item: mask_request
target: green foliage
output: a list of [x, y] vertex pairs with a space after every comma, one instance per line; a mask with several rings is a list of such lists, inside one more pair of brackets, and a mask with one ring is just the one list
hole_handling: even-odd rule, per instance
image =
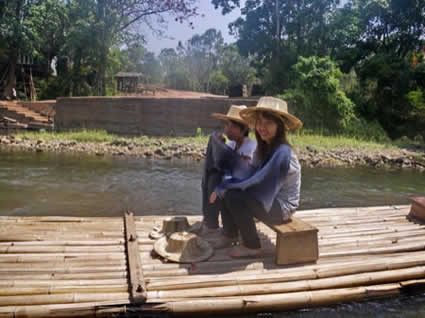
[[164, 79], [169, 88], [185, 89], [223, 94], [224, 90], [224, 85], [236, 85], [243, 84], [250, 85], [256, 80], [254, 68], [250, 66], [251, 59], [240, 56], [236, 45], [224, 45], [221, 33], [214, 29], [210, 29], [200, 35], [196, 34], [190, 39], [185, 46], [180, 42], [176, 49], [171, 48], [163, 49], [159, 55], [159, 59], [165, 74]]
[[1, 1], [0, 6], [0, 50], [3, 50], [8, 59], [9, 69], [5, 82], [4, 96], [9, 98], [12, 94], [12, 89], [16, 87], [16, 75], [21, 72], [21, 68], [17, 67], [18, 63], [18, 56], [26, 56], [32, 58], [40, 64], [49, 64], [50, 58], [58, 52], [58, 45], [63, 44], [61, 32], [65, 20], [62, 13], [64, 8], [63, 4], [60, 0], [26, 1], [15, 1]]
[[425, 120], [425, 95], [424, 91], [418, 90], [413, 90], [415, 91], [410, 91], [407, 95], [407, 99], [410, 104], [412, 107], [412, 116], [416, 116], [422, 120]]
[[45, 80], [41, 80], [36, 83], [39, 89], [39, 93], [38, 97], [40, 100], [55, 99], [58, 97], [61, 97], [68, 96], [68, 91], [69, 83], [67, 83], [59, 77], [52, 76]]
[[420, 107], [420, 94], [410, 92], [424, 90], [421, 77], [416, 75], [422, 71], [418, 65], [418, 73], [411, 67], [409, 57], [401, 58], [391, 54], [385, 53], [381, 53], [372, 56], [358, 64], [357, 71], [359, 78], [360, 87], [357, 96], [358, 108], [359, 114], [368, 119], [377, 119], [387, 132], [390, 137], [394, 139], [404, 136], [412, 137], [424, 133], [422, 114]]
[[[74, 141], [84, 143], [106, 143], [114, 145], [127, 145], [130, 141], [136, 144], [153, 144], [159, 141], [164, 145], [179, 144], [193, 145], [194, 144], [202, 146], [205, 150], [209, 137], [203, 134], [201, 128], [197, 128], [195, 136], [191, 137], [149, 137], [145, 136], [135, 137], [120, 137], [114, 134], [110, 134], [103, 130], [84, 130], [65, 132], [27, 132], [17, 133], [16, 137], [20, 138], [25, 137], [33, 140], [56, 141]], [[396, 150], [407, 145], [418, 145], [417, 142], [408, 141], [386, 142], [378, 142], [371, 140], [350, 137], [343, 135], [338, 135], [326, 136], [322, 134], [313, 133], [307, 129], [302, 129], [299, 133], [290, 135], [290, 141], [298, 148], [312, 147], [316, 149], [323, 150], [354, 149], [365, 151], [373, 151], [388, 148], [392, 148]]]
[[298, 63], [293, 66], [293, 75], [291, 87], [281, 97], [290, 101], [293, 106], [293, 111], [303, 120], [306, 127], [317, 129], [327, 128], [334, 131], [340, 131], [348, 128], [351, 122], [355, 117], [353, 102], [346, 95], [340, 86], [341, 72], [332, 61], [329, 57], [321, 58], [314, 56], [307, 58], [299, 57]]
[[225, 95], [226, 90], [228, 87], [230, 82], [228, 78], [225, 76], [221, 70], [217, 70], [211, 74], [209, 79], [210, 85], [210, 92], [220, 95]]
[[[242, 5], [242, 16], [230, 25], [232, 31], [238, 38], [237, 44], [242, 54], [256, 56], [256, 69], [268, 94], [280, 94], [284, 91], [285, 97], [291, 100], [296, 109], [306, 115], [306, 122], [315, 126], [326, 124], [322, 129], [335, 129], [332, 120], [329, 128], [321, 117], [335, 118], [332, 113], [320, 106], [321, 111], [317, 114], [308, 107], [304, 109], [306, 100], [313, 101], [311, 91], [318, 93], [318, 101], [320, 105], [328, 104], [334, 110], [339, 128], [348, 127], [349, 119], [353, 113], [351, 104], [355, 103], [356, 114], [365, 118], [367, 123], [376, 119], [392, 139], [404, 135], [415, 136], [422, 131], [423, 122], [419, 115], [417, 98], [412, 95], [409, 102], [409, 92], [415, 90], [423, 91], [425, 86], [425, 65], [421, 51], [424, 46], [425, 30], [425, 1], [385, 0], [349, 0], [340, 5], [340, 1], [324, 0], [292, 1], [240, 0], [212, 0], [213, 4], [227, 13]], [[330, 56], [346, 74], [355, 71], [348, 86], [343, 82], [339, 92], [326, 97], [327, 92], [334, 90], [336, 83], [329, 79], [315, 87], [314, 77], [304, 78], [297, 77], [291, 70], [298, 56], [314, 56], [321, 57]], [[419, 64], [413, 70], [410, 66], [413, 54]], [[300, 80], [309, 82], [312, 86], [300, 87]], [[339, 81], [345, 77], [336, 76]]]
[[90, 130], [82, 129], [82, 130], [66, 132], [48, 132], [44, 131], [36, 132], [25, 132], [17, 134], [18, 137], [25, 137], [33, 139], [40, 139], [48, 141], [57, 140], [69, 141], [84, 142], [92, 142], [97, 143], [108, 142], [112, 142], [118, 138], [118, 137], [112, 134], [108, 134], [105, 130]]
[[223, 46], [224, 40], [220, 31], [212, 28], [207, 30], [201, 35], [196, 34], [187, 42], [186, 47], [180, 44], [179, 53], [184, 63], [184, 67], [192, 77], [192, 82], [199, 85], [198, 90], [205, 91], [209, 91], [209, 87], [210, 85], [209, 80], [211, 73], [217, 70], [220, 57], [220, 51]]
[[345, 129], [344, 134], [345, 136], [358, 139], [367, 141], [380, 142], [390, 142], [390, 138], [388, 136], [386, 132], [379, 123], [377, 120], [369, 122], [365, 120], [356, 118], [356, 119], [352, 120], [349, 126]]
[[229, 80], [229, 84], [234, 85], [252, 85], [256, 79], [255, 74], [255, 69], [250, 66], [251, 60], [250, 58], [246, 58], [240, 55], [238, 50], [235, 45], [228, 45], [223, 47], [221, 52], [220, 69], [225, 77]]
[[204, 136], [201, 128], [199, 126], [196, 130], [195, 137], [200, 138], [202, 138]]

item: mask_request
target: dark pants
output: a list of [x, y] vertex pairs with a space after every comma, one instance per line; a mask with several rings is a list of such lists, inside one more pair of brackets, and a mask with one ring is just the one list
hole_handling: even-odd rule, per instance
[[221, 182], [222, 174], [214, 169], [207, 172], [202, 181], [202, 203], [203, 221], [207, 227], [207, 228], [214, 229], [219, 227], [219, 221], [218, 221], [221, 205], [221, 199], [217, 198], [213, 204], [209, 203], [209, 199], [212, 192], [216, 189], [217, 185]]
[[201, 188], [202, 192], [202, 205], [203, 221], [207, 227], [212, 229], [219, 227], [218, 219], [220, 211], [220, 200], [218, 197], [215, 203], [211, 204], [208, 202], [212, 192], [216, 189], [217, 185], [221, 182], [223, 174], [215, 165], [214, 160], [212, 157], [212, 149], [211, 140], [209, 140], [206, 151], [206, 154], [203, 172]]
[[280, 206], [278, 202], [274, 200], [271, 210], [267, 213], [261, 203], [247, 193], [241, 190], [228, 190], [221, 202], [221, 209], [224, 235], [232, 238], [236, 238], [239, 231], [242, 238], [243, 245], [249, 248], [256, 249], [261, 248], [260, 240], [257, 231], [254, 217], [266, 224], [271, 225], [278, 225], [284, 223]]

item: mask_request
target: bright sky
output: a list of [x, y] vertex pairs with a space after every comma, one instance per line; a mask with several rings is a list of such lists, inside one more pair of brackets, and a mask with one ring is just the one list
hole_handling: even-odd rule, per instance
[[[189, 27], [187, 22], [179, 23], [170, 18], [167, 31], [165, 29], [165, 34], [172, 39], [162, 38], [158, 38], [151, 34], [146, 34], [146, 38], [147, 42], [146, 46], [148, 50], [153, 52], [158, 55], [163, 48], [176, 48], [179, 40], [185, 45], [187, 40], [196, 34], [200, 35], [210, 28], [214, 28], [220, 31], [226, 43], [231, 43], [237, 40], [229, 34], [228, 24], [237, 19], [240, 15], [240, 10], [237, 8], [230, 13], [224, 16], [221, 13], [221, 9], [215, 10], [210, 0], [199, 0], [199, 16], [191, 20], [193, 22], [194, 30]], [[241, 5], [243, 6], [245, 0], [241, 0]]]

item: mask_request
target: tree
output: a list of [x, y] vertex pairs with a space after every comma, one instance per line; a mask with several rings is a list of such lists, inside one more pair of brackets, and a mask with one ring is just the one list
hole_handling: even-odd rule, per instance
[[[325, 56], [329, 55], [330, 23], [332, 13], [336, 10], [339, 0], [312, 0], [300, 1], [278, 0], [246, 0], [244, 6], [241, 10], [243, 16], [230, 24], [231, 31], [238, 37], [237, 44], [241, 54], [245, 56], [254, 55], [258, 61], [258, 68], [268, 70], [264, 73], [269, 74], [270, 91], [274, 92], [289, 85], [288, 73], [298, 56]], [[211, 0], [216, 7], [221, 7], [223, 13], [228, 13], [240, 4], [240, 0]]]
[[60, 36], [58, 32], [61, 29], [60, 24], [60, 13], [63, 9], [63, 3], [57, 0], [12, 0], [10, 1], [2, 1], [0, 4], [0, 48], [4, 49], [8, 58], [8, 70], [5, 88], [3, 93], [3, 97], [10, 98], [12, 95], [12, 89], [16, 87], [16, 77], [18, 56], [27, 56], [42, 59], [44, 51], [48, 56], [45, 63], [48, 67], [52, 53], [56, 51]]
[[211, 74], [209, 78], [210, 86], [210, 92], [215, 94], [224, 95], [226, 94], [226, 91], [229, 86], [230, 81], [229, 80], [222, 72], [221, 70], [217, 70], [212, 73]]
[[[412, 98], [408, 98], [409, 92], [423, 89], [421, 80], [414, 74], [419, 74], [411, 66], [412, 53], [420, 51], [424, 45], [425, 27], [425, 1], [403, 1], [399, 0], [387, 1], [379, 1], [353, 0], [348, 3], [353, 13], [353, 28], [357, 29], [358, 36], [352, 39], [345, 50], [340, 50], [339, 58], [350, 62], [344, 64], [349, 67], [355, 67], [359, 80], [362, 93], [358, 103], [359, 112], [368, 119], [377, 119], [393, 139], [405, 135], [415, 136], [412, 127], [416, 127], [419, 118], [415, 119], [413, 114], [420, 114], [413, 110], [414, 104]], [[349, 53], [348, 59], [344, 53]]]
[[190, 70], [186, 69], [184, 64], [183, 57], [177, 54], [176, 50], [169, 48], [161, 50], [159, 57], [162, 67], [165, 72], [165, 79], [167, 86], [176, 89], [189, 89], [197, 84], [190, 80], [192, 79], [189, 74]]
[[74, 29], [70, 36], [75, 38], [71, 42], [78, 42], [79, 39], [84, 39], [89, 38], [88, 46], [78, 45], [74, 52], [74, 60], [76, 60], [77, 72], [82, 72], [82, 70], [77, 68], [81, 65], [82, 58], [87, 59], [87, 54], [83, 54], [83, 50], [87, 52], [90, 60], [90, 64], [93, 68], [95, 93], [101, 95], [105, 94], [105, 75], [108, 52], [110, 48], [125, 42], [140, 42], [140, 37], [137, 28], [144, 26], [152, 27], [152, 18], [156, 18], [158, 23], [164, 25], [165, 21], [162, 15], [167, 14], [173, 16], [177, 20], [182, 22], [197, 14], [196, 0], [169, 0], [165, 1], [155, 0], [126, 0], [122, 1], [110, 0], [71, 0], [69, 5], [75, 17], [73, 25], [70, 27]]
[[141, 72], [142, 72], [144, 79], [146, 83], [158, 83], [162, 81], [162, 71], [160, 63], [158, 59], [156, 58], [154, 53], [147, 51], [144, 56]]
[[219, 55], [224, 42], [221, 32], [211, 28], [206, 31], [201, 35], [196, 34], [192, 38], [188, 40], [185, 50], [185, 64], [189, 69], [191, 74], [195, 76], [197, 81], [200, 85], [201, 91], [209, 91], [209, 78], [211, 73], [217, 69], [220, 57]]
[[221, 53], [222, 57], [220, 61], [220, 68], [224, 76], [229, 80], [229, 84], [234, 85], [241, 85], [245, 84], [249, 86], [254, 82], [255, 78], [255, 69], [250, 66], [251, 59], [240, 55], [236, 46], [234, 45], [228, 45], [223, 48]]
[[341, 131], [347, 128], [352, 120], [355, 119], [354, 104], [345, 94], [341, 88], [340, 81], [342, 74], [333, 61], [328, 57], [321, 58], [313, 56], [307, 58], [299, 57], [298, 62], [294, 65], [293, 70], [294, 75], [291, 89], [286, 90], [284, 98], [289, 100], [293, 105], [299, 117], [303, 119], [306, 127], [317, 129], [329, 128], [334, 131]]

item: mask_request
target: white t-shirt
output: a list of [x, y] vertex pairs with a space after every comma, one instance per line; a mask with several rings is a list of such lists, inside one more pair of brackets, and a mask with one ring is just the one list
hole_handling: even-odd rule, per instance
[[[257, 146], [257, 142], [248, 137], [244, 137], [244, 139], [240, 147], [235, 151], [242, 156], [244, 156], [248, 157], [252, 160], [254, 152], [255, 151]], [[232, 149], [234, 150], [236, 146], [236, 142], [232, 140], [229, 140], [226, 144]]]

